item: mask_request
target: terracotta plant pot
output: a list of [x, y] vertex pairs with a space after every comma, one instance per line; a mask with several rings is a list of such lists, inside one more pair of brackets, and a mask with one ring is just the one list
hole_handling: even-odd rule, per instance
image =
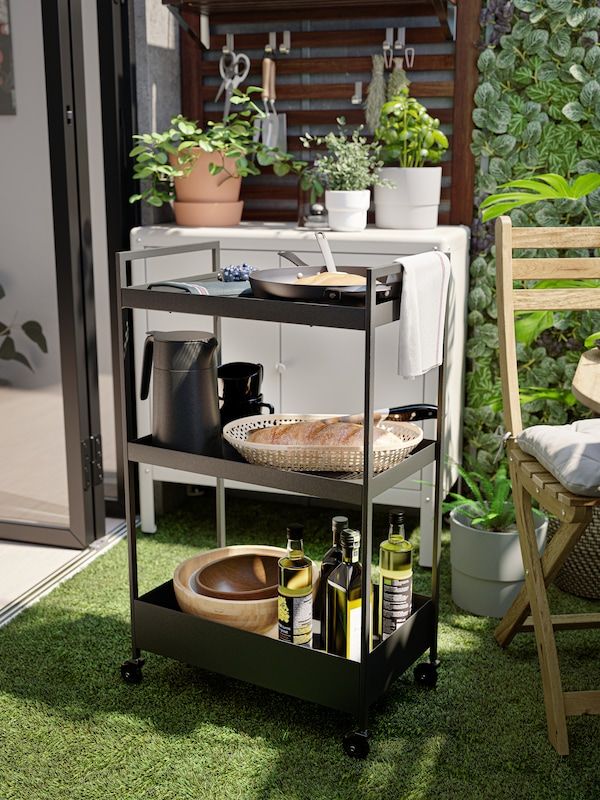
[[[192, 152], [196, 158], [192, 170], [187, 176], [174, 179], [176, 199], [173, 204], [176, 223], [181, 226], [198, 227], [228, 227], [240, 224], [244, 201], [239, 200], [241, 185], [241, 177], [231, 177], [235, 172], [235, 159], [224, 158], [217, 152], [207, 153], [200, 148], [193, 148]], [[209, 169], [210, 163], [223, 164], [226, 170], [217, 175], [211, 175]], [[170, 156], [170, 162], [174, 167], [177, 163], [176, 156]]]
[[244, 205], [243, 201], [231, 202], [180, 202], [174, 201], [173, 206], [176, 223], [181, 226], [200, 227], [229, 227], [238, 225], [241, 220]]
[[[210, 174], [209, 167], [210, 163], [221, 164], [222, 158], [218, 152], [208, 153], [199, 148], [193, 148], [192, 152], [196, 158], [193, 168], [187, 176], [174, 179], [177, 202], [188, 202], [229, 203], [238, 201], [241, 188], [241, 177], [229, 177], [228, 173], [235, 174], [235, 159], [227, 158], [223, 159], [226, 171], [215, 176]], [[170, 156], [170, 162], [172, 166], [177, 166], [177, 160], [175, 156]]]

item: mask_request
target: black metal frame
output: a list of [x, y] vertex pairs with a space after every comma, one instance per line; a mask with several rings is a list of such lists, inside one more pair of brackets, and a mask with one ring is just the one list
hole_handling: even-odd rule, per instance
[[[108, 264], [112, 264], [116, 253], [128, 246], [130, 230], [140, 223], [139, 205], [133, 206], [127, 201], [135, 189], [128, 156], [136, 123], [136, 100], [134, 88], [135, 61], [132, 57], [129, 36], [129, 23], [132, 13], [128, 0], [110, 3], [97, 0], [97, 11], [104, 169], [105, 173], [105, 199]], [[122, 454], [118, 445], [121, 437], [119, 408], [120, 400], [118, 385], [115, 378], [114, 389], [115, 431], [117, 446], [117, 496], [106, 498], [106, 511], [110, 516], [125, 517], [124, 473], [125, 469]], [[116, 321], [114, 317], [119, 289], [118, 275], [111, 268], [109, 276], [109, 287], [111, 330], [116, 330]], [[115, 376], [121, 355], [116, 335], [111, 340], [113, 372]], [[135, 427], [135, 401], [128, 408], [128, 418]], [[133, 376], [133, 353], [126, 366], [127, 371]], [[127, 314], [126, 329], [131, 332], [131, 315]]]
[[[69, 528], [22, 522], [0, 522], [0, 537], [5, 539], [71, 548], [85, 548], [99, 535], [104, 535], [104, 509], [101, 479], [101, 453], [98, 449], [100, 428], [98, 398], [90, 209], [87, 161], [87, 144], [81, 8], [79, 0], [49, 0], [42, 5], [45, 69], [57, 286], [61, 371], [65, 428], [69, 513]], [[86, 449], [90, 456], [86, 463], [83, 457]]]
[[[437, 440], [425, 442], [401, 464], [379, 475], [373, 475], [374, 360], [376, 328], [400, 318], [398, 302], [376, 303], [376, 281], [398, 270], [397, 265], [368, 268], [365, 307], [350, 307], [233, 297], [216, 297], [173, 293], [168, 290], [149, 290], [147, 286], [128, 287], [127, 268], [130, 261], [200, 251], [212, 251], [214, 269], [218, 268], [219, 242], [207, 242], [196, 245], [120, 253], [117, 262], [121, 284], [120, 301], [117, 308], [118, 340], [123, 349], [119, 365], [123, 452], [128, 464], [126, 484], [131, 617], [132, 657], [123, 667], [125, 679], [137, 682], [141, 677], [141, 650], [154, 652], [271, 689], [354, 714], [359, 726], [355, 736], [366, 737], [370, 707], [387, 689], [392, 681], [429, 650], [429, 664], [437, 667], [437, 643], [441, 514], [445, 387], [443, 363], [439, 371]], [[435, 510], [431, 598], [415, 595], [412, 617], [393, 634], [370, 651], [371, 623], [370, 604], [362, 603], [362, 634], [360, 663], [204, 620], [179, 610], [170, 580], [139, 597], [135, 508], [135, 464], [140, 463], [159, 465], [217, 477], [217, 545], [226, 544], [223, 482], [226, 478], [359, 505], [362, 509], [362, 597], [370, 597], [371, 575], [373, 502], [380, 493], [431, 462], [436, 464]], [[151, 436], [137, 441], [128, 434], [127, 406], [136, 386], [123, 366], [132, 342], [125, 335], [122, 310], [137, 308], [212, 315], [217, 323], [221, 317], [279, 321], [283, 316], [288, 323], [363, 330], [365, 337], [364, 413], [370, 424], [365, 425], [363, 480], [339, 480], [312, 474], [287, 472], [234, 460], [184, 453], [151, 445]]]

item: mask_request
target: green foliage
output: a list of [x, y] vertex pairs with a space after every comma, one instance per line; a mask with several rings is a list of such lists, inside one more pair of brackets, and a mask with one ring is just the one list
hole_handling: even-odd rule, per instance
[[359, 191], [368, 189], [375, 185], [383, 185], [387, 183], [379, 177], [379, 171], [383, 165], [380, 159], [380, 148], [376, 142], [372, 144], [361, 134], [362, 126], [348, 134], [344, 129], [345, 119], [341, 116], [338, 120], [338, 133], [331, 132], [324, 136], [315, 137], [310, 134], [306, 134], [300, 138], [305, 148], [310, 148], [319, 145], [326, 145], [326, 153], [317, 155], [312, 166], [302, 174], [302, 188], [311, 190], [314, 198], [327, 189], [334, 191]]
[[[0, 321], [0, 360], [8, 361], [12, 360], [22, 364], [32, 371], [34, 370], [29, 360], [24, 354], [17, 349], [14, 337], [14, 333], [16, 324], [14, 320], [9, 324]], [[33, 320], [29, 320], [19, 325], [20, 329], [25, 335], [29, 339], [35, 343], [41, 352], [46, 353], [48, 352], [47, 342], [41, 326], [39, 322]], [[6, 296], [3, 287], [0, 285], [0, 300]]]
[[[478, 62], [480, 81], [475, 94], [473, 150], [477, 163], [476, 189], [477, 217], [482, 206], [487, 221], [497, 213], [510, 215], [515, 226], [593, 225], [600, 213], [600, 190], [597, 176], [600, 171], [600, 51], [598, 40], [600, 9], [594, 0], [514, 0], [512, 21], [503, 14], [501, 35], [486, 27], [486, 41], [497, 42], [483, 47]], [[571, 397], [570, 385], [585, 339], [600, 329], [600, 315], [596, 312], [531, 312], [517, 318], [517, 350], [524, 425], [565, 423], [588, 413]], [[465, 436], [479, 469], [492, 474], [502, 426], [497, 340], [493, 332], [497, 324], [493, 227], [487, 223], [475, 222], [473, 228], [474, 257], [470, 269], [467, 405], [465, 412]], [[520, 251], [520, 257], [558, 256], [558, 250]], [[561, 251], [567, 258], [587, 255], [588, 251]], [[486, 10], [490, 16], [498, 3], [488, 0]], [[487, 201], [501, 189], [509, 190]], [[528, 289], [537, 284], [526, 282]]]
[[505, 465], [500, 466], [493, 477], [489, 477], [481, 470], [474, 469], [468, 470], [459, 465], [455, 466], [470, 492], [470, 496], [452, 492], [448, 495], [453, 499], [442, 504], [444, 513], [455, 510], [468, 520], [471, 526], [482, 530], [503, 532], [515, 527], [515, 511], [513, 503], [509, 500], [511, 493], [511, 484]]
[[509, 189], [514, 191], [500, 192], [490, 195], [482, 202], [480, 207], [483, 211], [483, 221], [487, 222], [511, 211], [529, 204], [547, 200], [577, 200], [587, 196], [592, 192], [600, 188], [600, 173], [592, 172], [577, 177], [570, 184], [562, 176], [555, 174], [545, 174], [526, 179], [510, 181], [500, 185], [500, 189]]
[[387, 166], [414, 167], [422, 167], [425, 163], [436, 164], [440, 162], [449, 145], [447, 138], [440, 128], [439, 120], [430, 116], [425, 107], [409, 95], [409, 87], [403, 87], [396, 96], [382, 106], [379, 125], [374, 133], [381, 146], [381, 157]]
[[[257, 87], [250, 87], [244, 92], [237, 89], [231, 99], [232, 104], [240, 107], [239, 111], [230, 114], [225, 121], [209, 122], [207, 128], [201, 129], [197, 123], [179, 115], [171, 119], [171, 126], [167, 131], [139, 134], [132, 136], [137, 143], [128, 155], [135, 159], [134, 179], [148, 182], [142, 191], [130, 197], [130, 202], [145, 201], [156, 208], [176, 198], [172, 179], [185, 176], [190, 173], [197, 158], [197, 150], [215, 154], [215, 161], [208, 166], [211, 174], [216, 175], [225, 172], [228, 177], [243, 177], [260, 174], [262, 167], [272, 166], [276, 175], [281, 176], [293, 171], [300, 173], [306, 164], [275, 148], [267, 148], [259, 141], [255, 141], [254, 120], [265, 118], [265, 112], [251, 100], [250, 94], [262, 91]], [[235, 161], [235, 169], [232, 174], [225, 166], [225, 156]]]

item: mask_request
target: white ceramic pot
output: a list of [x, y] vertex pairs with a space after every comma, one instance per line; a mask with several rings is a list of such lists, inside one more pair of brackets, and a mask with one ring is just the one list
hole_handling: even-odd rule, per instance
[[375, 186], [375, 206], [376, 226], [380, 228], [395, 229], [434, 229], [438, 223], [438, 214], [441, 196], [441, 186], [442, 170], [441, 166], [431, 167], [402, 168], [386, 167], [381, 170], [381, 177], [393, 184], [394, 188]]
[[345, 232], [362, 231], [367, 227], [367, 213], [370, 206], [370, 190], [354, 191], [334, 191], [326, 190], [325, 195], [325, 203], [328, 213], [329, 226], [332, 230]]
[[[524, 571], [518, 533], [517, 531], [501, 532], [490, 532], [472, 528], [467, 518], [461, 515], [460, 510], [453, 510], [450, 516], [452, 581], [452, 599], [459, 607], [473, 614], [484, 616], [503, 617], [524, 584]], [[548, 524], [547, 518], [538, 513], [535, 517], [538, 548], [542, 553], [545, 546]]]

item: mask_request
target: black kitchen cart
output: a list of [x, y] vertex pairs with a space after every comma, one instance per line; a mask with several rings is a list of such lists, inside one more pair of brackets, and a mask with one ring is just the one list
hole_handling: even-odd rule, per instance
[[[368, 716], [370, 707], [396, 679], [429, 650], [429, 659], [415, 667], [415, 681], [422, 686], [434, 686], [437, 679], [437, 648], [444, 402], [444, 369], [439, 369], [437, 440], [424, 439], [408, 458], [395, 467], [373, 476], [373, 437], [375, 338], [378, 327], [399, 320], [400, 300], [376, 301], [376, 280], [398, 272], [398, 265], [368, 268], [365, 306], [271, 300], [234, 296], [205, 296], [156, 285], [127, 286], [127, 265], [134, 260], [210, 251], [213, 271], [219, 270], [219, 242], [200, 244], [120, 253], [117, 260], [121, 288], [115, 315], [120, 354], [118, 376], [120, 386], [123, 456], [126, 464], [125, 485], [131, 612], [132, 657], [121, 666], [122, 678], [131, 684], [142, 681], [142, 651], [149, 651], [266, 688], [352, 714], [357, 722], [357, 728], [343, 739], [347, 755], [364, 758], [368, 753]], [[180, 611], [170, 579], [140, 597], [138, 590], [134, 470], [139, 462], [216, 477], [217, 481], [217, 546], [226, 545], [224, 480], [227, 479], [362, 506], [361, 559], [363, 566], [363, 597], [369, 597], [372, 550], [372, 506], [377, 496], [432, 462], [436, 464], [434, 547], [430, 597], [414, 594], [412, 616], [392, 635], [369, 651], [371, 618], [369, 604], [363, 602], [361, 660], [357, 662], [216, 623]], [[213, 316], [216, 336], [220, 338], [220, 317], [226, 317], [363, 331], [365, 363], [364, 398], [365, 427], [363, 475], [352, 479], [285, 471], [251, 464], [232, 458], [207, 457], [154, 446], [151, 436], [135, 439], [127, 412], [136, 388], [124, 366], [132, 348], [128, 309], [143, 309]], [[206, 275], [180, 279], [190, 283], [211, 277]]]

